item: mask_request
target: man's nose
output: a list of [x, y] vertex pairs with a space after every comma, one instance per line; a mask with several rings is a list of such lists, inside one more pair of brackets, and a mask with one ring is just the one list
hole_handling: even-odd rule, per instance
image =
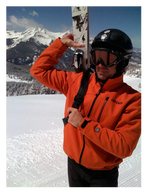
[[101, 63], [100, 62], [97, 66], [100, 68], [106, 68], [106, 66], [105, 66]]

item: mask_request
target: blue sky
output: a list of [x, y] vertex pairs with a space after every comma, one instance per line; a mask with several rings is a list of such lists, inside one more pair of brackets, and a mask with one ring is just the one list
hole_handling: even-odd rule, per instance
[[[8, 30], [23, 31], [30, 27], [39, 27], [48, 29], [49, 31], [58, 32], [63, 32], [69, 30], [72, 26], [71, 11], [71, 7], [63, 7], [65, 6], [57, 7], [50, 6], [44, 7], [39, 6], [35, 7], [27, 6], [29, 7], [18, 7], [12, 6], [14, 7], [6, 6], [6, 15], [7, 25], [6, 29]], [[91, 6], [89, 8], [89, 17], [90, 25], [89, 23], [90, 35], [92, 37], [94, 37], [101, 31], [108, 28], [116, 28], [121, 30], [128, 34], [132, 40], [133, 46], [137, 48], [141, 48], [141, 6], [115, 6], [117, 7], [107, 6], [104, 7], [100, 6], [95, 7]]]

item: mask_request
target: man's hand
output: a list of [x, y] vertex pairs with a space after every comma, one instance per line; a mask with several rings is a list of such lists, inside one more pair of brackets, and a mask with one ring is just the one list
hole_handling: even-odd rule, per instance
[[85, 47], [85, 45], [81, 43], [78, 43], [74, 42], [74, 35], [72, 33], [64, 35], [61, 39], [62, 43], [66, 45], [68, 47]]
[[83, 119], [84, 118], [79, 110], [75, 108], [71, 107], [69, 107], [67, 111], [69, 114], [69, 116], [68, 123], [72, 124], [74, 127], [78, 128]]

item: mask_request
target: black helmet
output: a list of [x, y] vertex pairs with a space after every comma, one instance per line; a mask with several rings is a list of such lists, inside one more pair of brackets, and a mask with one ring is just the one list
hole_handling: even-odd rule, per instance
[[[91, 63], [94, 67], [95, 66], [100, 63], [101, 61], [103, 65], [109, 67], [115, 65], [117, 65], [117, 71], [119, 72], [123, 72], [124, 68], [128, 65], [129, 60], [131, 57], [133, 49], [132, 43], [130, 39], [125, 33], [120, 30], [116, 29], [108, 29], [99, 33], [95, 38], [91, 46]], [[113, 61], [106, 63], [108, 64], [103, 63], [103, 61], [100, 57], [98, 61], [95, 61], [94, 58], [94, 51], [96, 51], [97, 50], [102, 51], [106, 51], [109, 53], [111, 53], [116, 56]]]

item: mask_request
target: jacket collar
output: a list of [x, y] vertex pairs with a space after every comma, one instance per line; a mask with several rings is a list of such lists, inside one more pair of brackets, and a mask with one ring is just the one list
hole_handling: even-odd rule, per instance
[[102, 87], [103, 90], [112, 91], [114, 90], [123, 84], [123, 74], [120, 75], [120, 76], [110, 79], [106, 80], [108, 81], [102, 82], [101, 79], [100, 81], [96, 75], [95, 73], [96, 85], [98, 81], [100, 85], [103, 85], [103, 89]]
[[108, 79], [104, 85], [103, 88], [105, 90], [112, 91], [119, 87], [123, 84], [123, 74], [120, 75], [120, 76], [113, 79]]

